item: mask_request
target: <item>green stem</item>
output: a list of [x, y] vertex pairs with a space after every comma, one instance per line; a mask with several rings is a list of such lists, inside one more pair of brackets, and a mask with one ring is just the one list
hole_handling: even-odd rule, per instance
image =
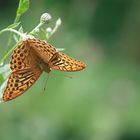
[[30, 34], [34, 35], [36, 31], [40, 29], [44, 24], [45, 23], [40, 22], [30, 33]]
[[14, 29], [10, 28], [8, 28], [1, 30], [0, 33], [1, 34], [7, 31], [13, 32], [17, 34], [23, 38], [25, 37], [25, 34], [21, 33], [18, 31]]
[[17, 43], [4, 55], [5, 56], [1, 59], [0, 64], [2, 64], [5, 60], [12, 52], [17, 45], [19, 43]]
[[59, 18], [56, 22], [56, 24], [52, 31], [48, 34], [47, 39], [49, 39], [57, 30], [61, 24], [61, 19]]
[[21, 15], [17, 14], [16, 19], [15, 17], [14, 23], [18, 23], [20, 19]]
[[[14, 23], [18, 23], [20, 19], [21, 15], [17, 15], [14, 21]], [[11, 41], [12, 33], [10, 33], [8, 41], [8, 47], [10, 45]]]

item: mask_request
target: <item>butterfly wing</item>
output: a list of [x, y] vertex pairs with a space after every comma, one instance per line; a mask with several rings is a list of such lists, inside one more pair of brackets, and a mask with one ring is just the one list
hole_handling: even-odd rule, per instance
[[12, 71], [12, 72], [8, 80], [6, 89], [5, 90], [3, 95], [3, 99], [4, 101], [8, 101], [13, 99], [22, 94], [31, 87], [40, 76], [42, 72], [42, 71], [39, 66], [36, 60], [34, 55], [30, 52], [30, 48], [27, 46], [26, 42], [24, 42], [21, 44], [15, 49], [13, 54], [12, 55], [10, 63], [10, 67]]
[[50, 68], [51, 67], [53, 69], [58, 70], [70, 72], [79, 71], [85, 68], [87, 66], [82, 62], [80, 61], [70, 57], [67, 55], [61, 52], [56, 52], [52, 57], [49, 62], [48, 64]]
[[11, 74], [8, 80], [7, 86], [5, 90], [3, 95], [3, 99], [4, 101], [8, 101], [13, 99], [22, 94], [31, 87], [40, 76], [41, 72], [40, 70], [35, 67], [33, 70], [33, 68], [31, 69], [27, 69], [21, 70], [11, 73]]
[[41, 60], [45, 63], [47, 64], [52, 56], [53, 56], [56, 51], [56, 49], [51, 45], [44, 41], [37, 39], [31, 39], [27, 40], [27, 41], [30, 47], [40, 59]]
[[74, 71], [79, 71], [85, 68], [85, 64], [82, 62], [73, 58], [72, 58], [65, 54], [61, 52], [57, 52], [55, 48], [51, 45], [45, 42], [38, 39], [32, 39], [28, 40], [29, 43], [31, 48], [34, 50], [39, 57], [39, 58], [43, 60], [43, 62], [45, 62], [48, 67], [49, 67], [56, 70], [67, 71], [71, 72]]

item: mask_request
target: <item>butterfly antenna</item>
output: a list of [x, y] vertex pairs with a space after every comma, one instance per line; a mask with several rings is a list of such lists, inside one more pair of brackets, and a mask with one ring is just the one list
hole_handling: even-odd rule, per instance
[[63, 74], [58, 74], [54, 73], [50, 75], [55, 75], [61, 77], [65, 77], [71, 79], [74, 77]]
[[49, 75], [50, 75], [49, 73], [45, 82], [44, 88], [44, 92], [46, 90], [47, 82], [49, 79]]

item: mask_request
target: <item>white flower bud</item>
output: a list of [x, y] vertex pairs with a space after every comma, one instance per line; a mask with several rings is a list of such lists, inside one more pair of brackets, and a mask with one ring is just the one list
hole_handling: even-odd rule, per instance
[[56, 21], [56, 26], [60, 26], [62, 22], [60, 18]]
[[41, 15], [40, 22], [45, 23], [49, 22], [51, 19], [52, 18], [50, 14], [48, 13], [44, 13]]
[[26, 41], [28, 39], [32, 39], [36, 38], [32, 35], [28, 35], [30, 34], [26, 35], [23, 37], [22, 38], [23, 41]]
[[52, 28], [48, 27], [46, 30], [47, 33], [51, 33], [52, 32]]

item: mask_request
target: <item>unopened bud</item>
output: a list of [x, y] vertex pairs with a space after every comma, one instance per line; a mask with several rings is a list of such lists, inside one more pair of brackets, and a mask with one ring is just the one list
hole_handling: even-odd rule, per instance
[[56, 21], [56, 26], [60, 26], [62, 22], [60, 18]]
[[52, 18], [50, 14], [48, 13], [44, 13], [41, 15], [40, 22], [44, 23], [48, 23], [51, 19]]
[[52, 32], [52, 28], [48, 27], [46, 30], [47, 33], [51, 33]]

